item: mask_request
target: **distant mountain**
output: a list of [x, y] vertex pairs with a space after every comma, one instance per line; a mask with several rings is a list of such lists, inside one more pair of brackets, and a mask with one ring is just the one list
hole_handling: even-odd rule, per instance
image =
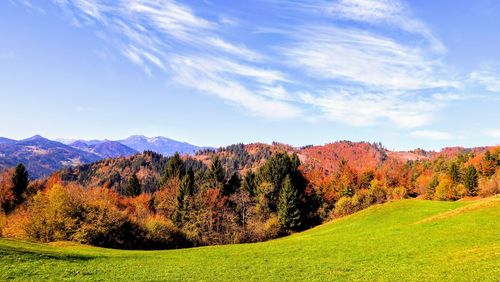
[[80, 149], [87, 152], [95, 154], [103, 158], [110, 158], [133, 155], [139, 152], [116, 141], [111, 141], [107, 140], [100, 142], [96, 142], [92, 141], [88, 142], [79, 140], [81, 141], [76, 141], [68, 145], [69, 146]]
[[164, 137], [153, 137], [149, 138], [145, 136], [139, 135], [134, 135], [122, 140], [117, 141], [123, 144], [140, 152], [147, 151], [152, 151], [168, 156], [172, 155], [176, 152], [179, 152], [181, 154], [194, 154], [198, 150], [203, 149], [203, 147], [199, 147], [185, 142], [181, 142]]
[[1, 139], [0, 144], [0, 170], [17, 165], [19, 163], [23, 163], [27, 168], [32, 178], [37, 178], [49, 175], [55, 171], [65, 167], [89, 163], [102, 159], [98, 155], [54, 141], [45, 138], [39, 135], [34, 136], [20, 141]]
[[16, 142], [15, 140], [10, 139], [2, 137], [0, 137], [0, 144], [10, 144]]

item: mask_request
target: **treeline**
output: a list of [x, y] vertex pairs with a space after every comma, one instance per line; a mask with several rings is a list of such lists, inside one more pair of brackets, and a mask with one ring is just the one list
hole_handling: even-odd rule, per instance
[[[234, 169], [216, 153], [211, 154], [211, 161], [206, 164], [191, 158], [182, 158], [177, 154], [167, 159], [150, 151], [124, 160], [107, 160], [95, 169], [79, 168], [80, 174], [56, 174], [47, 179], [30, 182], [26, 169], [21, 165], [0, 174], [0, 231], [2, 236], [47, 242], [65, 240], [106, 247], [138, 249], [176, 248], [194, 246], [263, 241], [306, 229], [336, 217], [344, 216], [376, 204], [390, 200], [416, 197], [437, 200], [456, 200], [466, 197], [486, 197], [500, 193], [500, 148], [478, 152], [465, 151], [452, 157], [443, 156], [428, 160], [403, 162], [389, 157], [375, 167], [354, 166], [344, 159], [340, 160], [333, 171], [322, 168], [321, 164], [303, 166], [297, 155], [277, 150], [259, 165], [253, 164]], [[231, 153], [232, 159], [247, 159], [244, 147], [236, 145], [218, 153]], [[109, 169], [120, 166], [119, 185], [111, 185], [110, 178], [103, 176], [117, 174]], [[109, 173], [96, 178], [96, 171]]]
[[429, 160], [412, 161], [402, 162], [395, 159], [388, 159], [375, 169], [368, 169], [361, 171], [355, 170], [344, 160], [340, 161], [336, 170], [332, 173], [325, 176], [321, 167], [308, 170], [306, 176], [310, 183], [321, 196], [322, 206], [318, 212], [323, 215], [322, 219], [329, 215], [342, 216], [358, 211], [372, 205], [394, 199], [411, 198], [416, 197], [433, 200], [456, 200], [466, 197], [488, 197], [500, 193], [500, 147], [477, 154], [471, 151], [464, 151], [453, 157], [442, 156]]
[[313, 209], [313, 198], [305, 190], [307, 183], [299, 169], [300, 163], [298, 156], [285, 153], [277, 153], [255, 172], [248, 170], [242, 178], [236, 171], [228, 177], [220, 159], [215, 156], [208, 168], [190, 166], [177, 154], [168, 159], [162, 176], [159, 190], [153, 193], [143, 193], [140, 182], [135, 174], [130, 177], [122, 193], [101, 187], [86, 189], [74, 182], [65, 183], [56, 178], [30, 184], [24, 167], [20, 164], [15, 172], [6, 171], [2, 177], [2, 210], [1, 227], [2, 235], [45, 242], [67, 240], [100, 246], [123, 248], [171, 248], [204, 245], [262, 241], [307, 228], [319, 222]]

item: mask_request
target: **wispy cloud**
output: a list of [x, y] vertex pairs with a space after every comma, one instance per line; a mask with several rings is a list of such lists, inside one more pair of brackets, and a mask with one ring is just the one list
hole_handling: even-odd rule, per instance
[[341, 18], [374, 24], [382, 24], [422, 36], [427, 39], [431, 45], [433, 50], [439, 52], [443, 52], [446, 50], [441, 41], [437, 38], [426, 24], [414, 16], [404, 2], [396, 0], [340, 0], [327, 6], [327, 10], [333, 15]]
[[500, 66], [493, 66], [484, 66], [470, 73], [469, 77], [470, 81], [479, 85], [483, 87], [487, 90], [493, 92], [500, 92]]
[[360, 89], [333, 89], [320, 96], [305, 93], [300, 96], [304, 102], [315, 106], [329, 119], [351, 125], [358, 126], [365, 126], [378, 125], [386, 123], [393, 124], [402, 128], [414, 128], [428, 124], [432, 119], [432, 113], [440, 106], [429, 100], [402, 97], [397, 93], [369, 93], [365, 92]]
[[426, 57], [426, 50], [415, 46], [409, 47], [388, 38], [357, 29], [351, 29], [319, 26], [306, 26], [294, 31], [291, 35], [294, 40], [290, 47], [284, 49], [287, 61], [296, 66], [305, 69], [309, 74], [320, 78], [359, 83], [366, 86], [372, 86], [396, 90], [412, 90], [426, 88], [448, 87], [454, 85], [450, 81], [441, 78], [441, 64], [436, 60]]
[[417, 130], [410, 133], [411, 136], [413, 137], [425, 139], [435, 140], [439, 141], [440, 140], [448, 140], [453, 139], [453, 137], [450, 133], [443, 131], [422, 130]]
[[[452, 96], [448, 90], [458, 87], [458, 83], [448, 77], [445, 66], [440, 59], [445, 48], [427, 25], [412, 14], [403, 1], [373, 0], [340, 0], [336, 1], [310, 0], [296, 0], [292, 1], [272, 0], [264, 1], [261, 5], [278, 4], [268, 6], [278, 12], [286, 10], [291, 14], [278, 17], [272, 27], [255, 22], [250, 25], [238, 23], [231, 14], [218, 14], [216, 10], [210, 17], [196, 11], [205, 3], [191, 6], [174, 0], [51, 0], [82, 27], [88, 24], [99, 29], [99, 34], [122, 55], [131, 62], [138, 65], [150, 76], [161, 75], [189, 89], [213, 95], [242, 108], [252, 114], [269, 118], [294, 118], [309, 119], [318, 117], [358, 126], [376, 125], [386, 123], [405, 128], [413, 128], [429, 124], [438, 110], [445, 106]], [[226, 33], [236, 26], [255, 41], [242, 42], [242, 37]], [[406, 35], [394, 38], [382, 32], [386, 29], [396, 29]], [[278, 34], [271, 40], [262, 40], [269, 32]], [[314, 14], [314, 20], [299, 20], [306, 14]]]

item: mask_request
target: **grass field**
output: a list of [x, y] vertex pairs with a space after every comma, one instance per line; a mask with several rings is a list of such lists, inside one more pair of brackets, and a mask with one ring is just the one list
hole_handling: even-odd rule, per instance
[[104, 249], [67, 243], [40, 244], [0, 239], [0, 280], [53, 280], [72, 279], [76, 280], [155, 281], [164, 280], [237, 280], [241, 281], [256, 280], [357, 280], [361, 281], [384, 280], [398, 281], [402, 280], [465, 281], [500, 281], [500, 197], [470, 202], [440, 202], [416, 200], [404, 200], [373, 207], [350, 216], [289, 237], [262, 243], [206, 247], [189, 249], [161, 251], [128, 251]]

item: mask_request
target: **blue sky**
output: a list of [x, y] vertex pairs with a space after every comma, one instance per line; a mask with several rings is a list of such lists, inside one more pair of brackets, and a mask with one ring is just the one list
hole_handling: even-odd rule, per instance
[[142, 0], [55, 0], [49, 1], [9, 0], [0, 2], [0, 136], [21, 139], [38, 133], [50, 138], [120, 139], [132, 134], [161, 135], [199, 145], [219, 146], [240, 142], [282, 142], [294, 145], [321, 144], [338, 140], [381, 142], [389, 149], [438, 149], [445, 146], [475, 146], [500, 144], [500, 51], [500, 2], [492, 0], [391, 1], [387, 0], [293, 0], [204, 1]]

